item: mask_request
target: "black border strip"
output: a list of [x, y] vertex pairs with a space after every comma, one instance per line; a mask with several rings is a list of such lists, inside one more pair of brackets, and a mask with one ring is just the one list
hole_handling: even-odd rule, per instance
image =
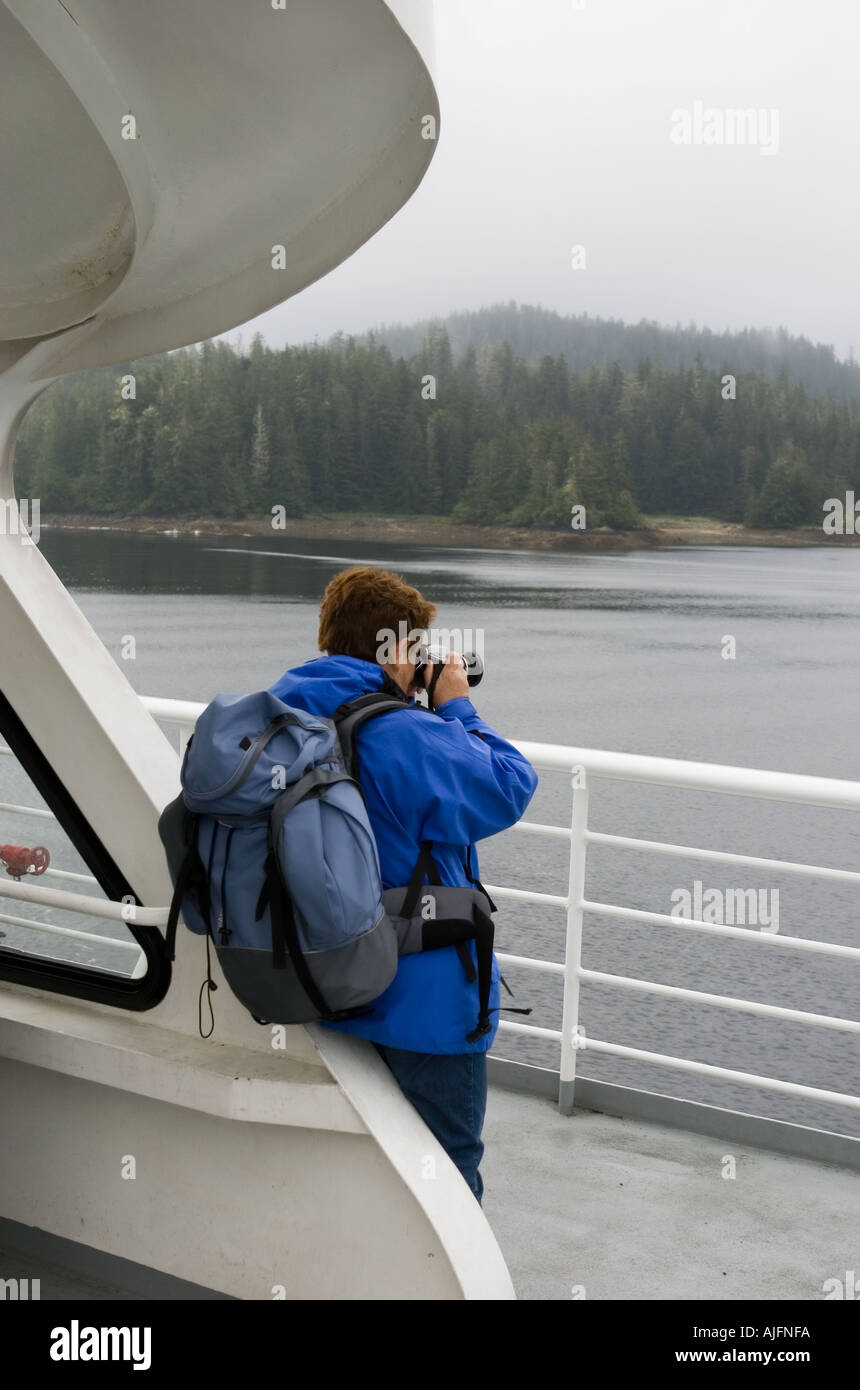
[[[145, 975], [135, 981], [62, 963], [43, 960], [0, 948], [0, 979], [131, 1010], [140, 1011], [152, 1008], [164, 998], [170, 985], [171, 967], [166, 955], [164, 938], [158, 928], [127, 922], [127, 926], [145, 953], [147, 968]], [[0, 732], [63, 829], [109, 899], [117, 901], [130, 896], [138, 906], [143, 906], [123, 874], [38, 746], [4, 694], [0, 690]]]

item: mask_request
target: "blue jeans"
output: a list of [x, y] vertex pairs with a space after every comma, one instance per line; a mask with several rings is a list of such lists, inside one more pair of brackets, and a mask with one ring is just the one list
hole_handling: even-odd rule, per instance
[[421, 1053], [374, 1044], [396, 1079], [401, 1089], [460, 1171], [480, 1204], [484, 1187], [478, 1167], [484, 1151], [481, 1135], [486, 1110], [487, 1090], [487, 1053], [481, 1052], [448, 1055]]

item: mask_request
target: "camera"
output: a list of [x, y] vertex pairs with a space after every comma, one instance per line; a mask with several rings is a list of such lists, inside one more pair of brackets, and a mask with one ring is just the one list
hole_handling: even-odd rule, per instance
[[[434, 668], [430, 681], [426, 688], [428, 697], [432, 697], [432, 692], [451, 653], [441, 648], [423, 646], [418, 649], [415, 671], [414, 682], [420, 690], [425, 688], [425, 672], [428, 667]], [[477, 686], [483, 678], [484, 666], [481, 657], [471, 652], [457, 653], [465, 668], [469, 687]]]

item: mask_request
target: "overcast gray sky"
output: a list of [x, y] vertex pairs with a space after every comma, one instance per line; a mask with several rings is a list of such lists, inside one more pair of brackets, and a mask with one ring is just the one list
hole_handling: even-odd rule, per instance
[[[582, 10], [575, 0], [436, 0], [436, 83], [443, 115], [439, 144], [427, 175], [410, 202], [377, 236], [325, 279], [241, 330], [246, 343], [257, 329], [274, 346], [513, 299], [571, 313], [707, 325], [714, 329], [780, 325], [835, 346], [841, 356], [860, 344], [857, 316], [860, 191], [857, 173], [860, 126], [860, 8], [849, 0], [586, 0]], [[729, 144], [726, 112], [738, 107], [761, 114]], [[584, 245], [586, 269], [572, 269], [572, 246]]]

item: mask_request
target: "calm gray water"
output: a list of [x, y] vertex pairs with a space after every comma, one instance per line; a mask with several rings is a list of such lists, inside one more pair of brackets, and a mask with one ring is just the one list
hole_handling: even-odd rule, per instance
[[[860, 779], [856, 724], [860, 686], [860, 550], [704, 548], [599, 556], [202, 536], [182, 537], [43, 530], [41, 547], [139, 693], [207, 701], [217, 693], [267, 686], [284, 669], [316, 654], [316, 610], [327, 579], [350, 563], [380, 563], [403, 574], [439, 605], [439, 626], [482, 630], [487, 675], [475, 698], [483, 715], [508, 737]], [[860, 1019], [859, 966], [769, 947], [753, 928], [749, 944], [594, 916], [585, 925], [584, 962], [589, 968]], [[580, 1012], [587, 1036], [838, 1090], [858, 1091], [858, 1037], [587, 985]], [[592, 792], [592, 825], [614, 833], [849, 868], [858, 867], [857, 816], [726, 797], [596, 783]], [[693, 887], [779, 889], [779, 932], [860, 945], [856, 889], [594, 847], [589, 853], [588, 897], [669, 913], [674, 889]], [[579, 1054], [582, 1074], [859, 1134], [859, 1113], [587, 1052]], [[567, 890], [564, 845], [509, 832], [481, 847], [483, 880], [559, 893]], [[558, 910], [505, 905], [498, 914], [498, 949], [559, 960], [563, 957], [564, 917]], [[562, 993], [556, 980], [506, 969], [518, 1005], [531, 1004], [535, 1024], [560, 1027]], [[570, 802], [565, 777], [545, 775], [527, 817], [544, 822], [568, 823]], [[496, 1052], [547, 1066], [557, 1062], [552, 1044], [500, 1035]], [[132, 634], [137, 644], [134, 661], [121, 661], [122, 640]], [[720, 655], [728, 635], [737, 643], [734, 661]]]

